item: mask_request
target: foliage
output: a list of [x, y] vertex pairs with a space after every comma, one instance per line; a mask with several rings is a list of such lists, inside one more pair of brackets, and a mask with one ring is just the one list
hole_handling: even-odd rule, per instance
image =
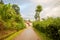
[[38, 5], [35, 11], [37, 12], [41, 12], [42, 10], [42, 6], [40, 5]]
[[[19, 30], [25, 28], [25, 26], [23, 18], [21, 16], [19, 11], [20, 9], [17, 5], [16, 8], [17, 7], [19, 8], [14, 10], [14, 8], [12, 8], [13, 4], [12, 6], [9, 2], [9, 4], [0, 4], [0, 24], [2, 24], [2, 27], [1, 25], [0, 29], [4, 29], [9, 30], [9, 29], [12, 30]], [[18, 11], [19, 13], [20, 14], [17, 13]], [[16, 13], [16, 11], [17, 11], [17, 12]], [[18, 15], [17, 16], [17, 14], [18, 14]], [[15, 7], [15, 6], [14, 6], [14, 7]]]
[[54, 40], [59, 40], [60, 39], [59, 36], [58, 29], [56, 25], [52, 24], [51, 24], [47, 27], [46, 28], [46, 35]]
[[19, 5], [13, 4], [12, 7], [15, 11], [18, 15], [19, 14], [20, 8], [17, 6]]
[[19, 31], [15, 33], [14, 33], [7, 38], [3, 40], [12, 40], [19, 34], [24, 30], [21, 30]]
[[42, 7], [43, 6], [39, 5], [36, 7], [36, 11], [35, 9], [36, 13], [35, 16], [34, 16], [36, 20], [40, 20], [40, 12], [42, 11]]
[[44, 21], [37, 21], [33, 22], [33, 27], [40, 31], [41, 32], [47, 34], [45, 35], [52, 39], [55, 40], [60, 40], [60, 17], [55, 18], [49, 17], [48, 18], [43, 20]]
[[10, 33], [3, 36], [0, 36], [0, 40], [2, 40], [10, 36], [16, 32], [10, 32]]
[[0, 4], [4, 4], [3, 0], [0, 0]]

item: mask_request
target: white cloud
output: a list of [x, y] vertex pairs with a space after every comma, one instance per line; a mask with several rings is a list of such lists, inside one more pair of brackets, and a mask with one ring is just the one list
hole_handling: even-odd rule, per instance
[[60, 17], [60, 6], [55, 7], [53, 8], [54, 7], [49, 7], [44, 9], [41, 14], [41, 18], [46, 18], [47, 16], [54, 17]]
[[53, 0], [31, 0], [31, 1], [37, 3], [41, 3], [39, 2], [44, 3], [51, 2]]
[[43, 7], [43, 11], [42, 11], [40, 16], [42, 17], [40, 18], [46, 18], [47, 16], [56, 17], [60, 17], [60, 0], [32, 0], [32, 2], [35, 2], [37, 4], [41, 4]]
[[[55, 17], [60, 16], [60, 0], [21, 0], [17, 1], [15, 0], [14, 3], [15, 3], [19, 5], [20, 5], [20, 9], [22, 9], [20, 11], [22, 15], [24, 18], [29, 18], [27, 19], [35, 17], [34, 16], [35, 11], [35, 7], [40, 4], [41, 6], [42, 4], [43, 10], [41, 13], [41, 18], [46, 18], [44, 17], [50, 16]], [[6, 3], [12, 3], [14, 2], [10, 0], [11, 1], [5, 0], [3, 1]]]
[[[29, 0], [36, 5], [35, 7], [39, 4], [41, 4], [43, 7], [43, 11], [41, 13], [41, 18], [46, 18], [48, 16], [54, 17], [58, 17], [59, 16], [60, 18], [60, 0]], [[34, 7], [34, 6], [33, 5], [33, 7]]]
[[[47, 16], [57, 17], [57, 16], [60, 16], [60, 0], [30, 0], [31, 1], [31, 5], [30, 6], [26, 6], [26, 5], [24, 6], [23, 4], [23, 7], [24, 7], [23, 10], [24, 10], [25, 7], [26, 6], [26, 9], [25, 12], [26, 14], [24, 14], [24, 12], [23, 12], [23, 16], [24, 18], [33, 19], [34, 15], [33, 15], [34, 13], [33, 12], [35, 12], [33, 11], [35, 8], [39, 4], [43, 6], [43, 11], [41, 12], [41, 18], [46, 18]], [[28, 5], [29, 5], [29, 4]], [[33, 8], [33, 9], [32, 8]], [[29, 10], [28, 10], [29, 9]], [[26, 12], [27, 11], [27, 12]]]
[[53, 8], [51, 12], [47, 14], [49, 15], [48, 16], [56, 17], [60, 17], [60, 6], [58, 7]]

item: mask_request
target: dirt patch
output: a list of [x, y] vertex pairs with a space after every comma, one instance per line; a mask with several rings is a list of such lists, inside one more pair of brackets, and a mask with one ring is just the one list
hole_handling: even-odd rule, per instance
[[0, 31], [0, 39], [5, 36], [12, 33], [12, 32], [16, 32], [16, 30], [2, 30], [4, 31]]

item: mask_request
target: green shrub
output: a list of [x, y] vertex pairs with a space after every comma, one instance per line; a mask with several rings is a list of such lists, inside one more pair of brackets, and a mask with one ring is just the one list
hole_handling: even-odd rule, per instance
[[[14, 8], [12, 8], [13, 5], [10, 4], [0, 4], [0, 18], [1, 20], [0, 20], [1, 21], [0, 24], [2, 24], [3, 27], [0, 27], [1, 30], [3, 28], [6, 28], [2, 30], [15, 30], [16, 29], [16, 30], [22, 29], [22, 28], [25, 28], [25, 24], [24, 24], [24, 21], [23, 18], [22, 18], [20, 13], [16, 13], [21, 10], [18, 10], [18, 9], [21, 9], [19, 8], [17, 9], [18, 11], [16, 12], [14, 9]], [[18, 7], [18, 5], [16, 7]], [[14, 6], [15, 7], [15, 6]], [[3, 23], [2, 22], [3, 22]], [[1, 25], [0, 26], [1, 26]]]
[[45, 33], [45, 28], [43, 27], [39, 21], [34, 23], [33, 22], [33, 27], [34, 27], [38, 30], [44, 33]]
[[45, 35], [53, 40], [60, 40], [60, 17], [54, 18], [50, 17], [50, 18], [45, 19], [42, 21], [37, 21], [33, 22], [33, 27], [39, 31], [45, 34], [47, 34]]
[[57, 26], [53, 24], [51, 24], [47, 27], [46, 28], [46, 35], [54, 40], [59, 40], [59, 35]]

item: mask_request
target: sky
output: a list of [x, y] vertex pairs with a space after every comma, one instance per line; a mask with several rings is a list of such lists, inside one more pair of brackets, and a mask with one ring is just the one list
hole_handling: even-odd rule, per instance
[[52, 17], [60, 17], [60, 0], [4, 0], [5, 5], [6, 4], [11, 3], [12, 4], [16, 4], [20, 7], [20, 11], [23, 18], [26, 19], [32, 19], [33, 20], [34, 19], [35, 11], [37, 5], [41, 5], [43, 9], [41, 13], [40, 12], [40, 17], [43, 18], [47, 18], [47, 16]]

